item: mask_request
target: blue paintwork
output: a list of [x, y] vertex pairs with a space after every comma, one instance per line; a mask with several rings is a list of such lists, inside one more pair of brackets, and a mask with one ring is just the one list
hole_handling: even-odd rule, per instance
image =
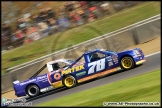
[[[98, 49], [86, 52], [81, 56], [66, 69], [67, 70], [71, 68], [83, 57], [85, 59], [84, 68], [85, 69], [80, 70], [76, 72], [76, 71], [69, 73], [71, 74], [78, 80], [85, 77], [101, 72], [104, 72], [102, 71], [107, 70], [121, 66], [120, 65], [120, 61], [122, 57], [127, 55], [132, 57], [135, 63], [141, 60], [145, 59], [144, 55], [139, 48], [134, 48], [134, 49], [122, 51], [123, 52], [118, 52], [108, 51], [104, 51], [100, 49]], [[52, 83], [62, 80], [65, 74], [62, 77], [62, 72], [57, 72], [61, 75], [60, 79], [55, 80], [54, 75], [57, 73], [52, 73], [51, 72], [50, 77], [49, 79], [47, 74], [49, 74], [50, 73], [43, 74], [45, 75], [38, 76], [34, 78], [27, 80], [24, 81], [17, 84], [14, 84], [14, 87], [15, 93], [18, 97], [22, 96], [26, 96], [26, 90], [27, 86], [31, 84], [35, 84], [41, 89], [51, 86], [51, 82], [53, 82]], [[94, 70], [93, 68], [91, 72], [93, 73], [89, 73], [87, 72], [91, 70], [89, 69], [93, 67], [93, 66], [90, 61], [91, 57], [91, 56], [88, 55], [95, 53], [96, 52], [101, 53], [107, 56], [101, 58], [104, 59], [102, 60], [104, 64], [103, 63], [101, 67], [100, 65], [97, 69], [98, 64], [97, 63], [95, 67], [94, 65]], [[134, 51], [134, 50], [138, 50], [140, 52], [141, 56], [137, 55]], [[79, 72], [83, 72], [85, 71], [84, 75], [77, 76], [76, 74], [81, 73]], [[100, 64], [101, 60], [101, 59], [96, 61], [95, 62]], [[112, 65], [110, 66], [109, 67], [109, 62], [112, 62]], [[102, 69], [100, 68], [104, 65], [104, 68]], [[50, 82], [49, 80], [51, 80], [52, 81]], [[116, 60], [113, 59], [116, 58]], [[92, 72], [93, 70], [95, 71], [93, 72]]]

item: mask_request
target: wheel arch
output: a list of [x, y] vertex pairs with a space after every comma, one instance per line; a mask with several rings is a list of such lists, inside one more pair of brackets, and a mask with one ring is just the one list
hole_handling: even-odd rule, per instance
[[68, 75], [71, 75], [72, 76], [77, 80], [75, 75], [71, 73], [63, 75], [62, 80]]
[[131, 57], [135, 63], [135, 60], [134, 59], [131, 55], [127, 54], [123, 54], [125, 55], [122, 55], [119, 59], [120, 62], [122, 58], [127, 57]]

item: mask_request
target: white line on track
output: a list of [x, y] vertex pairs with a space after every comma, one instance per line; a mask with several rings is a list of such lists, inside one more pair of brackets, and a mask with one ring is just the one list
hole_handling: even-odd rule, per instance
[[144, 56], [147, 57], [158, 54], [159, 53], [161, 53], [161, 51], [157, 52]]

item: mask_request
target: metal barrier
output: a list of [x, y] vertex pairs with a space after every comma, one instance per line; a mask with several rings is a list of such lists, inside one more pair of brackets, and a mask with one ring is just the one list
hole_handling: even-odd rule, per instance
[[[86, 51], [91, 49], [98, 48], [102, 48], [109, 49], [117, 51], [120, 51], [128, 47], [141, 43], [148, 41], [160, 36], [161, 30], [160, 32], [161, 28], [160, 24], [161, 20], [160, 14], [159, 16], [158, 14], [158, 18], [151, 20], [148, 21], [144, 20], [144, 23], [137, 23], [132, 25], [128, 27], [123, 28], [114, 32], [109, 33], [99, 37], [87, 41], [71, 47], [65, 49], [46, 56], [39, 58], [39, 60], [42, 59], [44, 60], [38, 61], [30, 65], [22, 67], [24, 65], [21, 65], [22, 68], [17, 69], [13, 70], [14, 68], [18, 68], [19, 67], [10, 68], [11, 72], [1, 76], [2, 80], [2, 86], [1, 84], [2, 90], [1, 88], [2, 92], [0, 93], [3, 93], [13, 89], [13, 87], [12, 82], [15, 80], [19, 80], [21, 81], [29, 78], [35, 72], [46, 63], [52, 59], [51, 56], [52, 55], [53, 55], [59, 59], [64, 57], [68, 59], [75, 59], [80, 55]], [[88, 46], [92, 46], [93, 44], [94, 48]], [[47, 72], [48, 71], [44, 71], [43, 73]]]

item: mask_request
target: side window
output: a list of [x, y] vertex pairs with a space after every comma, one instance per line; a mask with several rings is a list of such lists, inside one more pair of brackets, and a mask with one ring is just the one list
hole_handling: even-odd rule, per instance
[[69, 66], [69, 64], [62, 62], [58, 62], [60, 69], [64, 68], [68, 66]]
[[60, 67], [58, 63], [54, 63], [53, 65], [52, 63], [53, 71], [55, 71], [60, 69]]
[[91, 62], [96, 61], [100, 59], [105, 57], [107, 55], [97, 52], [95, 53], [89, 54], [90, 63]]

